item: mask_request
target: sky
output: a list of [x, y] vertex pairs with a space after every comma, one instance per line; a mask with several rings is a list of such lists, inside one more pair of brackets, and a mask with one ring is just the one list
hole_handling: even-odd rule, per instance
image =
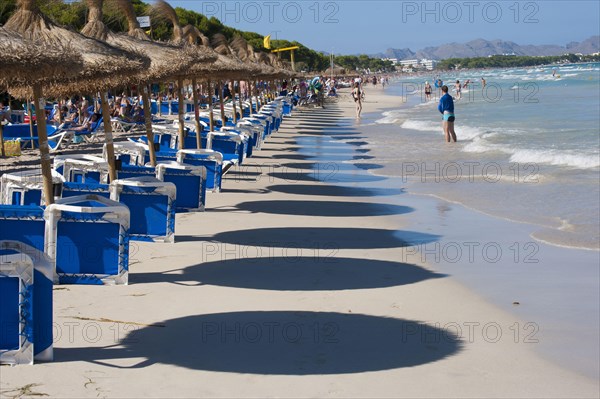
[[490, 40], [499, 39], [515, 42], [519, 44], [555, 44], [564, 45], [572, 41], [582, 41], [593, 35], [600, 35], [600, 0], [570, 1], [556, 0], [532, 1], [500, 0], [494, 1], [427, 1], [375, 0], [371, 1], [341, 0], [335, 1], [299, 0], [293, 1], [283, 0], [231, 1], [167, 0], [171, 5], [196, 11], [208, 16], [215, 16], [225, 24], [241, 30], [252, 31], [265, 35], [271, 34], [273, 39], [297, 40], [312, 49], [340, 54], [370, 54], [383, 52], [388, 48], [409, 48], [414, 51], [427, 47], [453, 42], [462, 43], [479, 38]]

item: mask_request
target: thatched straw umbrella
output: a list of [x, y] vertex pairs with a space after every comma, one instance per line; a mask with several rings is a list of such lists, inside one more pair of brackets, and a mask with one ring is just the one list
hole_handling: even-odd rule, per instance
[[[188, 45], [186, 41], [185, 41], [183, 29], [179, 23], [179, 19], [173, 7], [163, 0], [158, 0], [153, 7], [154, 14], [166, 19], [172, 23], [173, 27], [173, 34], [172, 43], [179, 45]], [[179, 149], [184, 149], [184, 109], [183, 86], [184, 74], [177, 76], [179, 103], [179, 111], [178, 115], [179, 123]], [[188, 46], [203, 54], [211, 53], [216, 59], [216, 57], [213, 52], [206, 48], [195, 46]], [[193, 83], [193, 91], [196, 111], [198, 109], [196, 89], [196, 83], [194, 78]], [[199, 126], [198, 116], [196, 117], [197, 126]], [[189, 70], [185, 75], [190, 76]], [[201, 132], [197, 131], [197, 135], [199, 136]], [[201, 141], [197, 138], [197, 144]], [[198, 110], [194, 114], [198, 115]]]
[[[110, 87], [126, 82], [142, 69], [149, 65], [149, 60], [141, 55], [131, 52], [126, 52], [94, 39], [86, 37], [76, 32], [56, 25], [41, 13], [34, 0], [18, 0], [18, 9], [7, 22], [5, 28], [19, 32], [29, 38], [45, 44], [60, 43], [70, 43], [78, 48], [82, 49], [83, 65], [83, 70], [67, 82], [50, 88], [52, 94], [71, 94], [76, 92], [93, 90], [102, 92], [102, 103], [106, 103], [107, 99], [104, 92]], [[112, 180], [117, 178], [114, 160], [113, 141], [110, 125], [110, 119], [104, 119], [105, 135], [108, 152], [109, 173]]]
[[[212, 76], [218, 75], [222, 77], [226, 74], [239, 72], [240, 73], [244, 72], [244, 67], [232, 60], [221, 57], [214, 64], [207, 67], [202, 65], [194, 66], [187, 75], [192, 77], [195, 107], [195, 118], [197, 134], [197, 147], [201, 148], [200, 128], [197, 97], [196, 92], [196, 77], [200, 75], [209, 74]], [[162, 0], [159, 0], [155, 6], [155, 11], [160, 14], [171, 22], [173, 26], [173, 41], [179, 43], [186, 41], [191, 44], [195, 44], [199, 39], [203, 46], [193, 46], [208, 52], [207, 44], [211, 42], [194, 27], [189, 27], [182, 28], [175, 11], [169, 4]], [[210, 120], [210, 130], [213, 131], [214, 127], [214, 123], [212, 101], [209, 102]], [[209, 95], [211, 91], [211, 84], [210, 79], [207, 79]], [[225, 121], [224, 110], [222, 107], [222, 120]], [[218, 90], [221, 94], [220, 100], [222, 105], [222, 93], [218, 86]], [[180, 133], [183, 128], [183, 124], [180, 120]], [[215, 53], [223, 55], [223, 53], [215, 49]], [[180, 140], [181, 145], [183, 145], [182, 140]], [[182, 114], [179, 118], [183, 119]]]
[[[265, 53], [261, 52], [255, 52], [253, 48], [243, 37], [236, 35], [232, 40], [231, 47], [237, 56], [247, 64], [253, 66], [253, 72], [250, 76], [255, 79], [249, 79], [247, 82], [250, 91], [249, 96], [251, 114], [252, 112], [252, 98], [257, 84], [256, 79], [264, 78], [269, 76], [275, 71], [269, 65], [269, 59]], [[259, 98], [259, 93], [256, 93], [257, 101]], [[261, 105], [257, 104], [257, 110]]]
[[[0, 61], [0, 67], [3, 71], [0, 75], [0, 86], [6, 87], [14, 85], [33, 84], [37, 82], [47, 82], [53, 78], [63, 78], [67, 75], [81, 71], [82, 65], [82, 56], [70, 47], [62, 45], [46, 46], [39, 43], [26, 39], [19, 33], [0, 27], [0, 47], [3, 51]], [[73, 69], [66, 62], [73, 63]]]
[[111, 32], [102, 21], [102, 10], [103, 0], [86, 0], [89, 7], [89, 15], [88, 22], [82, 31], [84, 35], [105, 41], [118, 48], [125, 49], [135, 48], [150, 59], [150, 68], [138, 75], [143, 87], [141, 91], [144, 111], [146, 130], [149, 146], [150, 161], [152, 165], [156, 166], [156, 154], [152, 144], [154, 140], [152, 129], [152, 119], [148, 86], [150, 82], [161, 80], [182, 74], [195, 64], [210, 62], [216, 58], [207, 53], [203, 54], [184, 47], [177, 46], [151, 41], [141, 29], [135, 15], [131, 0], [119, 0], [118, 4], [125, 15], [129, 25], [129, 34], [119, 34]]
[[[0, 68], [3, 72], [0, 76], [0, 87], [6, 89], [10, 86], [17, 85], [25, 85], [42, 84], [52, 78], [63, 77], [73, 71], [80, 71], [82, 66], [81, 55], [70, 48], [63, 46], [54, 46], [46, 47], [26, 39], [18, 33], [9, 31], [0, 27], [0, 46], [4, 51], [0, 61]], [[0, 126], [0, 155], [4, 156], [4, 143], [1, 123]], [[69, 59], [73, 64], [73, 69], [64, 61]]]
[[[58, 79], [72, 73], [79, 73], [83, 67], [83, 60], [80, 54], [70, 48], [61, 45], [49, 46], [42, 46], [38, 43], [25, 39], [17, 33], [0, 28], [0, 47], [6, 51], [0, 58], [0, 68], [3, 72], [0, 76], [0, 86], [7, 88], [15, 84], [33, 84], [33, 91], [37, 106], [43, 110], [45, 103], [42, 93], [42, 85], [51, 79]], [[47, 204], [51, 204], [53, 200], [52, 178], [45, 118], [41, 117], [38, 124], [39, 149], [40, 149], [44, 196]], [[0, 123], [0, 154], [4, 155], [4, 143], [2, 135], [2, 127]]]
[[[228, 57], [241, 66], [243, 63], [235, 54], [230, 47], [225, 36], [218, 32], [211, 37], [211, 44], [215, 51], [223, 55]], [[239, 73], [229, 71], [225, 73], [216, 74], [217, 79], [216, 88], [217, 88], [220, 106], [221, 119], [224, 127], [225, 121], [224, 101], [223, 94], [223, 81], [234, 76], [239, 76]], [[234, 115], [235, 113], [235, 100], [233, 101], [234, 107]]]
[[[222, 78], [239, 76], [248, 73], [248, 67], [241, 62], [228, 56], [215, 51], [217, 58], [216, 62], [208, 67], [199, 64], [194, 66], [189, 72], [193, 76], [192, 81], [195, 88], [196, 84], [196, 77], [201, 76], [207, 77], [206, 81], [208, 88], [208, 92], [211, 93], [211, 77]], [[210, 48], [210, 40], [199, 31], [195, 26], [188, 25], [183, 28], [183, 34], [186, 41], [193, 45], [198, 44], [203, 47]], [[212, 100], [209, 102], [210, 132], [214, 131], [214, 121]], [[199, 133], [200, 129], [197, 96], [194, 98], [196, 113], [196, 129]], [[201, 140], [199, 135], [197, 135], [197, 147], [201, 149]], [[228, 51], [227, 55], [232, 55]]]
[[17, 0], [18, 8], [4, 26], [7, 29], [21, 33], [25, 37], [44, 44], [67, 43], [80, 50], [82, 54], [84, 65], [83, 71], [78, 74], [73, 74], [68, 84], [61, 84], [50, 88], [52, 94], [67, 94], [77, 89], [84, 91], [106, 89], [121, 84], [127, 80], [127, 76], [133, 77], [138, 72], [149, 65], [149, 60], [141, 55], [130, 52], [126, 52], [108, 45], [103, 42], [87, 37], [69, 29], [58, 26], [40, 12], [35, 0]]

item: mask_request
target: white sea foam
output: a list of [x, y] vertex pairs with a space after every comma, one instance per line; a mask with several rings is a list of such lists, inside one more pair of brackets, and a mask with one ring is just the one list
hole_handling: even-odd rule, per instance
[[535, 163], [544, 164], [582, 169], [591, 169], [600, 167], [600, 154], [583, 154], [565, 150], [518, 149], [506, 144], [498, 144], [492, 143], [485, 139], [490, 136], [485, 135], [486, 137], [477, 138], [463, 147], [463, 151], [471, 153], [479, 153], [494, 152], [506, 154], [510, 156], [509, 161], [520, 163]]
[[383, 118], [378, 119], [374, 122], [377, 124], [392, 124], [400, 122], [402, 120], [401, 115], [404, 113], [401, 111], [387, 111], [382, 113], [383, 117]]
[[424, 121], [414, 120], [408, 119], [402, 123], [401, 127], [407, 129], [415, 130], [420, 131], [426, 131], [435, 132], [440, 130], [441, 124], [437, 124], [433, 122], [429, 121]]
[[511, 162], [521, 162], [543, 163], [553, 165], [571, 167], [581, 169], [591, 169], [600, 167], [600, 154], [576, 154], [571, 151], [519, 149], [514, 151], [510, 159]]

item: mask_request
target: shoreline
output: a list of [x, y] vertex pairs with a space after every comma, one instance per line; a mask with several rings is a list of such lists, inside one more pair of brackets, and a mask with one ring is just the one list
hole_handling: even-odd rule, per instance
[[[55, 361], [30, 367], [1, 367], [1, 393], [7, 396], [32, 383], [31, 392], [57, 397], [201, 397], [419, 397], [597, 397], [598, 382], [542, 359], [522, 337], [515, 343], [509, 327], [524, 320], [490, 303], [438, 267], [401, 259], [411, 248], [406, 241], [435, 242], [441, 230], [421, 231], [413, 226], [413, 219], [425, 223], [432, 211], [384, 178], [370, 178], [362, 169], [339, 159], [365, 159], [363, 132], [352, 116], [354, 105], [341, 99], [322, 110], [297, 110], [246, 164], [231, 170], [223, 182], [223, 193], [209, 193], [206, 212], [177, 214], [175, 245], [137, 242], [131, 248], [130, 286], [61, 286], [55, 288]], [[495, 322], [505, 334], [499, 339], [482, 333], [482, 327]], [[374, 196], [369, 189], [379, 182], [385, 190]], [[318, 177], [335, 177], [342, 185], [319, 181]], [[471, 336], [468, 325], [481, 324]], [[365, 108], [378, 107], [381, 103], [375, 100]], [[325, 169], [333, 163], [338, 169]]]
[[[394, 106], [394, 97], [407, 99], [396, 91], [382, 91], [379, 87], [379, 92], [392, 98], [377, 111], [366, 115], [367, 123], [363, 125], [372, 130], [372, 134], [388, 134], [394, 131], [401, 133], [407, 137], [403, 145], [408, 144], [410, 149], [423, 153], [419, 159], [409, 155], [405, 161], [396, 161], [381, 151], [381, 139], [374, 148], [383, 157], [381, 169], [369, 170], [374, 175], [393, 178], [402, 176], [404, 182], [415, 193], [434, 196], [452, 203], [460, 204], [477, 212], [517, 223], [525, 223], [532, 226], [531, 238], [538, 242], [563, 248], [580, 249], [600, 252], [600, 247], [596, 239], [598, 232], [590, 223], [574, 218], [567, 211], [555, 213], [553, 218], [549, 213], [542, 212], [547, 208], [542, 207], [540, 211], [526, 212], [527, 205], [513, 208], [498, 206], [494, 198], [505, 193], [492, 187], [486, 187], [486, 183], [490, 183], [483, 174], [482, 166], [498, 168], [500, 175], [496, 181], [506, 189], [511, 189], [511, 194], [516, 196], [516, 201], [539, 201], [540, 197], [522, 195], [532, 191], [532, 183], [538, 183], [548, 191], [550, 186], [564, 184], [569, 175], [573, 175], [578, 169], [572, 167], [557, 171], [558, 164], [547, 164], [542, 161], [539, 165], [534, 161], [512, 161], [500, 153], [490, 150], [486, 153], [473, 152], [469, 149], [478, 141], [479, 137], [470, 138], [473, 128], [485, 131], [485, 127], [473, 127], [475, 123], [472, 119], [467, 127], [467, 138], [463, 139], [459, 150], [444, 151], [443, 145], [427, 154], [423, 149], [413, 145], [411, 140], [417, 140], [422, 136], [427, 146], [432, 144], [432, 129], [402, 123], [423, 119], [421, 106], [425, 105], [434, 113], [431, 102], [424, 102], [422, 97], [411, 95], [409, 108]], [[424, 177], [425, 168], [439, 165], [450, 168], [447, 177], [443, 171], [434, 177]], [[468, 179], [472, 193], [489, 193], [471, 198], [454, 189], [467, 181]], [[453, 180], [452, 165], [458, 166], [458, 181]], [[417, 168], [417, 173], [405, 172], [404, 166]], [[595, 173], [593, 168], [584, 168], [582, 173]], [[594, 190], [585, 198], [594, 198]], [[555, 200], [552, 205], [560, 206], [559, 200]], [[469, 169], [469, 174], [465, 176], [465, 168]], [[549, 191], [551, 195], [555, 194], [555, 190]], [[472, 167], [469, 162], [479, 166]], [[443, 183], [435, 186], [431, 183]], [[532, 204], [530, 209], [536, 210]], [[597, 215], [590, 214], [595, 219]]]
[[[554, 273], [563, 273], [563, 277], [553, 277], [556, 285], [560, 287], [563, 278], [570, 279], [566, 276], [570, 273], [568, 266], [570, 259], [584, 260], [593, 268], [585, 275], [593, 281], [600, 281], [597, 269], [592, 266], [600, 263], [600, 252], [594, 248], [571, 247], [545, 242], [535, 236], [536, 230], [543, 226], [529, 221], [515, 220], [488, 213], [458, 201], [453, 201], [435, 193], [415, 192], [410, 190], [417, 182], [406, 181], [399, 176], [380, 174], [375, 170], [368, 170], [369, 174], [382, 177], [404, 187], [408, 196], [414, 196], [416, 200], [411, 202], [416, 203], [423, 202], [418, 199], [428, 198], [430, 203], [440, 202], [448, 205], [454, 210], [463, 209], [462, 214], [473, 223], [473, 218], [467, 215], [475, 214], [475, 220], [488, 221], [479, 223], [482, 232], [494, 226], [501, 230], [519, 230], [536, 243], [534, 247], [525, 239], [515, 240], [522, 246], [533, 248], [530, 253], [535, 252], [536, 256], [532, 261], [548, 264], [550, 270], [555, 269]], [[455, 276], [470, 289], [483, 295], [486, 300], [514, 314], [519, 314], [523, 311], [516, 312], [511, 307], [510, 295], [503, 293], [492, 295], [486, 294], [486, 290], [495, 284], [505, 284], [507, 288], [515, 283], [510, 278], [506, 278], [502, 272], [490, 270], [497, 280], [494, 282], [486, 280], [485, 276], [473, 279], [469, 270], [463, 270]], [[586, 375], [591, 378], [595, 377], [600, 370], [598, 363], [600, 356], [600, 349], [594, 337], [598, 336], [599, 327], [597, 318], [593, 319], [592, 324], [584, 322], [584, 318], [600, 313], [598, 306], [593, 306], [589, 313], [572, 322], [580, 329], [585, 325], [593, 330], [592, 335], [587, 343], [595, 343], [592, 352], [596, 354], [595, 358], [591, 357], [585, 366], [577, 356], [568, 362], [570, 368]], [[554, 338], [555, 344], [571, 347], [581, 356], [585, 356], [589, 350], [586, 344], [579, 342], [576, 337], [570, 337], [568, 322], [557, 323], [558, 317], [553, 316], [551, 311], [538, 309], [533, 311], [525, 311], [525, 315], [548, 325], [563, 330], [562, 337]], [[579, 295], [577, 300], [571, 298], [567, 299], [568, 289], [564, 289], [565, 297], [551, 302], [556, 305], [565, 306], [573, 312], [579, 312], [578, 300], [584, 301], [588, 299], [593, 303], [600, 302], [597, 285], [586, 292], [591, 298]], [[563, 362], [563, 353], [550, 345], [541, 350], [540, 354], [558, 364]], [[428, 266], [446, 272], [452, 271], [454, 261], [445, 261], [443, 255], [441, 259]], [[523, 258], [527, 255], [521, 248], [515, 248], [507, 243], [500, 248], [505, 252], [519, 257], [518, 262], [523, 262]], [[387, 103], [383, 97], [380, 103], [386, 103], [384, 107], [372, 111], [371, 119], [377, 119], [382, 113], [396, 108], [388, 107], [395, 96], [391, 95]], [[461, 226], [458, 220], [455, 227], [460, 231], [470, 231], [467, 237], [478, 237], [480, 241], [482, 236], [476, 228]], [[504, 239], [502, 233], [496, 236], [484, 233], [483, 237], [490, 237], [487, 243], [495, 243], [500, 242]], [[547, 294], [541, 289], [545, 286], [537, 284], [537, 295], [543, 297]], [[570, 289], [576, 292], [578, 288], [578, 283], [571, 283]], [[431, 228], [435, 231], [440, 231], [441, 226], [433, 223]], [[555, 257], [562, 258], [565, 264], [557, 264]], [[535, 290], [536, 284], [532, 281], [532, 287], [522, 287], [531, 290]], [[516, 266], [509, 263], [499, 267], [509, 268]], [[481, 254], [478, 260], [483, 264], [491, 263], [487, 260], [481, 260]], [[549, 283], [545, 289], [557, 290]], [[461, 240], [455, 241], [451, 238], [446, 238], [451, 243], [461, 242]], [[452, 229], [448, 228], [448, 233], [452, 235]], [[423, 225], [417, 219], [416, 225]], [[585, 284], [585, 277], [579, 284]], [[422, 251], [427, 252], [428, 248], [424, 247]], [[428, 213], [434, 213], [432, 208]], [[538, 273], [545, 273], [540, 269]], [[386, 96], [384, 91], [381, 96]], [[519, 273], [525, 272], [518, 269]], [[368, 123], [366, 128], [372, 124]]]

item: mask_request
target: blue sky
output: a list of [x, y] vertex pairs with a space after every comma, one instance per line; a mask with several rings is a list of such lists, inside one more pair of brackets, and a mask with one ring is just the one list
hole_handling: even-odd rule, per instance
[[289, 1], [285, 0], [229, 1], [168, 0], [173, 6], [190, 9], [219, 19], [226, 25], [282, 39], [297, 40], [313, 49], [343, 54], [384, 52], [387, 48], [408, 48], [415, 50], [451, 42], [465, 42], [476, 38], [509, 40], [521, 44], [565, 44], [571, 41], [581, 41], [591, 36], [600, 34], [600, 2], [596, 0], [582, 1], [470, 1], [356, 1], [352, 0], [332, 1]]

